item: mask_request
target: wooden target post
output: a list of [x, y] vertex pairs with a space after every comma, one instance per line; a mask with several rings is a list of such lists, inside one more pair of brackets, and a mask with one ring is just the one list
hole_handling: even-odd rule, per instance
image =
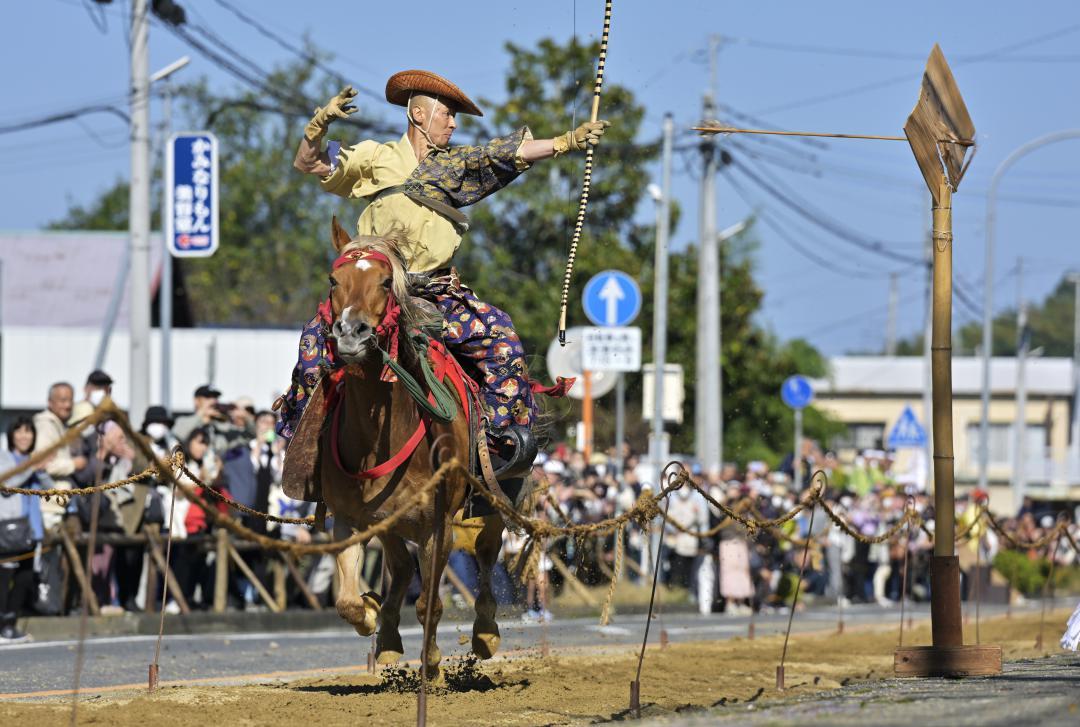
[[1001, 674], [1002, 651], [1000, 646], [963, 644], [960, 598], [959, 558], [955, 555], [955, 510], [952, 420], [951, 339], [952, 311], [952, 196], [972, 159], [967, 152], [974, 147], [975, 129], [940, 46], [934, 44], [925, 69], [919, 98], [904, 127], [905, 136], [804, 132], [736, 128], [720, 125], [698, 126], [693, 129], [706, 134], [742, 133], [894, 141], [908, 141], [933, 198], [932, 386], [935, 500], [936, 523], [931, 575], [932, 646], [898, 647], [894, 654], [894, 673], [898, 676], [928, 677], [937, 676], [959, 677]]
[[903, 129], [933, 198], [932, 385], [935, 523], [934, 552], [931, 563], [931, 646], [899, 647], [894, 651], [894, 673], [898, 676], [930, 677], [935, 676], [959, 677], [1001, 674], [1002, 653], [1001, 646], [963, 644], [959, 560], [955, 553], [955, 515], [951, 364], [952, 288], [952, 253], [953, 249], [952, 198], [970, 161], [968, 153], [976, 131], [950, 69], [939, 46], [935, 45], [927, 62], [919, 98]]

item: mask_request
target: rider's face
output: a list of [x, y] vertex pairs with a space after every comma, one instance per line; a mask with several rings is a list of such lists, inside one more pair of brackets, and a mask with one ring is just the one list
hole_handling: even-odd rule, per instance
[[436, 101], [433, 108], [429, 127], [427, 118], [424, 119], [424, 124], [427, 128], [427, 132], [433, 143], [439, 146], [447, 146], [453, 133], [457, 127], [456, 120], [456, 111], [449, 108], [440, 101]]

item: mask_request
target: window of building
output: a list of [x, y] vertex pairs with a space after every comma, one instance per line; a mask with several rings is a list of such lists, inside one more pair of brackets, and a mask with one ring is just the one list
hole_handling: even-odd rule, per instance
[[[989, 454], [988, 465], [992, 467], [1012, 466], [1014, 459], [1014, 426], [1010, 423], [993, 423], [989, 424], [988, 439]], [[1026, 426], [1025, 458], [1029, 461], [1034, 458], [1042, 457], [1046, 448], [1046, 427], [1042, 424], [1030, 424]], [[979, 463], [980, 443], [980, 424], [976, 422], [967, 424], [967, 433], [970, 462]]]
[[862, 422], [860, 423], [848, 423], [845, 434], [834, 437], [831, 444], [832, 450], [849, 450], [853, 449], [859, 451], [866, 449], [880, 449], [884, 440], [885, 432], [885, 426], [883, 422]]

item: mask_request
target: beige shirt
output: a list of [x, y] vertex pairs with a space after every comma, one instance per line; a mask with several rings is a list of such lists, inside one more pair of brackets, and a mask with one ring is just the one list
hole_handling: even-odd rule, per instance
[[[44, 410], [32, 416], [36, 434], [34, 453], [44, 450], [62, 438], [68, 429], [64, 422], [49, 410]], [[70, 489], [72, 485], [70, 479], [75, 470], [75, 464], [69, 447], [60, 447], [45, 465], [44, 469], [53, 478], [56, 489]], [[44, 528], [49, 529], [60, 522], [64, 512], [64, 508], [55, 497], [41, 503]]]
[[409, 240], [404, 252], [409, 271], [425, 272], [447, 267], [461, 242], [461, 237], [447, 218], [401, 194], [378, 195], [384, 190], [403, 184], [419, 164], [407, 135], [403, 135], [399, 141], [382, 143], [367, 139], [351, 147], [342, 147], [338, 155], [336, 169], [320, 181], [325, 190], [342, 197], [367, 199], [369, 203], [358, 219], [357, 234], [380, 236], [397, 232]]
[[[33, 421], [36, 431], [34, 454], [47, 448], [63, 437], [67, 430], [67, 425], [48, 409], [33, 415]], [[60, 447], [53, 455], [44, 468], [49, 475], [55, 480], [70, 478], [76, 469], [69, 447]]]

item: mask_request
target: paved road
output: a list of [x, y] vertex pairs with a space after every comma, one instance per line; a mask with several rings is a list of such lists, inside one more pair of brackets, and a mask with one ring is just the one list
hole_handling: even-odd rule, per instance
[[[241, 683], [293, 677], [319, 670], [355, 671], [365, 666], [370, 641], [357, 636], [350, 628], [323, 631], [240, 633], [165, 636], [159, 664], [161, 681], [198, 680], [208, 683]], [[0, 698], [47, 696], [71, 689], [77, 642], [66, 639], [0, 647]], [[551, 649], [587, 646], [624, 646], [641, 643], [645, 617], [625, 615], [606, 627], [597, 626], [597, 618], [558, 620], [549, 625], [526, 624], [506, 618], [502, 619], [502, 651], [538, 649], [545, 633]], [[90, 692], [146, 683], [147, 665], [152, 661], [155, 636], [118, 636], [87, 639], [81, 687]], [[662, 621], [671, 641], [722, 639], [746, 635], [749, 618], [717, 615], [665, 614]], [[794, 630], [800, 632], [835, 628], [837, 614], [835, 606], [809, 609], [796, 615]], [[867, 605], [846, 608], [845, 623], [851, 625], [896, 623], [898, 611]], [[439, 643], [446, 656], [461, 655], [469, 648], [458, 644], [458, 636], [470, 634], [470, 623], [443, 623], [439, 630]], [[783, 632], [788, 616], [780, 613], [756, 616], [755, 633], [762, 635]], [[420, 647], [419, 626], [401, 629], [408, 659], [418, 658]], [[927, 609], [914, 608], [915, 619], [928, 617]], [[649, 633], [651, 642], [660, 638], [656, 622]], [[991, 607], [983, 607], [985, 617], [997, 612]]]
[[900, 727], [915, 725], [948, 725], [952, 727], [1011, 727], [1025, 724], [1047, 726], [1080, 724], [1080, 655], [1060, 654], [1043, 659], [1007, 662], [1002, 676], [990, 678], [948, 679], [894, 679], [852, 685], [841, 689], [815, 695], [714, 710], [675, 722], [666, 719], [663, 724], [690, 727], [719, 724], [758, 725], [896, 725]]

